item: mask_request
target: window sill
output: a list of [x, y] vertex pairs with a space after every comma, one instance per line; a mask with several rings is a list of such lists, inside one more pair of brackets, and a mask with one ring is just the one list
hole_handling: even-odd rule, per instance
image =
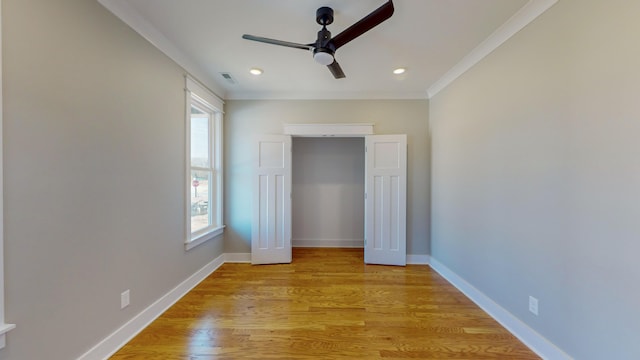
[[6, 333], [15, 328], [16, 326], [13, 324], [0, 324], [0, 349], [4, 348], [6, 344], [6, 340], [5, 337]]
[[185, 250], [188, 251], [196, 247], [201, 244], [218, 237], [222, 235], [224, 232], [225, 225], [215, 228], [208, 232], [200, 235], [186, 242], [185, 243]]

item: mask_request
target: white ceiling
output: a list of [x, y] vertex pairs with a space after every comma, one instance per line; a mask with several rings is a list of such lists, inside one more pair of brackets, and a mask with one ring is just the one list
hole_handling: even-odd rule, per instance
[[[427, 98], [482, 58], [552, 5], [557, 0], [395, 0], [395, 14], [388, 20], [338, 50], [335, 57], [348, 77], [335, 80], [327, 68], [314, 62], [311, 52], [249, 41], [241, 38], [244, 33], [299, 43], [313, 43], [320, 27], [315, 20], [316, 9], [324, 5], [334, 8], [335, 22], [327, 27], [335, 35], [383, 4], [386, 0], [361, 0], [357, 1], [335, 0], [181, 0], [97, 0], [172, 58], [224, 99], [263, 99], [418, 98]], [[402, 76], [393, 75], [392, 70], [397, 67], [407, 67], [407, 72]], [[253, 66], [265, 70], [263, 75], [255, 76], [248, 73]], [[231, 84], [221, 77], [222, 72], [230, 73], [237, 83]]]

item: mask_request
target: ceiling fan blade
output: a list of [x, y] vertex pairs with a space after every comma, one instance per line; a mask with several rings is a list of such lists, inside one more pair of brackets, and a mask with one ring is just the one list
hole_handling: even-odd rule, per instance
[[377, 9], [331, 39], [331, 41], [337, 49], [375, 27], [391, 17], [394, 12], [394, 6], [391, 0], [390, 0]]
[[267, 38], [245, 34], [241, 37], [244, 39], [270, 44], [288, 47], [300, 49], [305, 50], [314, 50], [314, 45], [308, 45], [290, 42]]
[[342, 69], [338, 63], [338, 62], [334, 60], [332, 64], [326, 66], [328, 67], [328, 68], [336, 79], [340, 79], [346, 77]]

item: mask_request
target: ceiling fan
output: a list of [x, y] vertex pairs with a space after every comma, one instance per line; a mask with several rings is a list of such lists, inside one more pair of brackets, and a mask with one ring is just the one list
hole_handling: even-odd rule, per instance
[[249, 35], [246, 34], [242, 36], [244, 39], [299, 49], [312, 51], [315, 61], [323, 65], [326, 65], [336, 79], [345, 78], [345, 74], [335, 58], [335, 54], [336, 50], [388, 19], [394, 14], [394, 6], [391, 0], [390, 0], [377, 9], [334, 37], [331, 37], [331, 32], [327, 30], [326, 26], [331, 24], [334, 20], [333, 9], [329, 7], [322, 7], [317, 10], [316, 15], [316, 20], [318, 24], [322, 25], [322, 29], [318, 32], [317, 39], [314, 43], [306, 44], [302, 44]]

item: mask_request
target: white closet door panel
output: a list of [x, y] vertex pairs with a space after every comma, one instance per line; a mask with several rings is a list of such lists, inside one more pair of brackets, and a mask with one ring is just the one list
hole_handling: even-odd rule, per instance
[[366, 191], [365, 208], [365, 262], [372, 264], [397, 265], [406, 266], [406, 154], [406, 135], [376, 135], [366, 137], [366, 164], [365, 187]]
[[252, 234], [252, 264], [290, 263], [292, 259], [291, 238], [291, 137], [279, 135], [262, 135], [256, 141], [254, 175], [253, 213]]

